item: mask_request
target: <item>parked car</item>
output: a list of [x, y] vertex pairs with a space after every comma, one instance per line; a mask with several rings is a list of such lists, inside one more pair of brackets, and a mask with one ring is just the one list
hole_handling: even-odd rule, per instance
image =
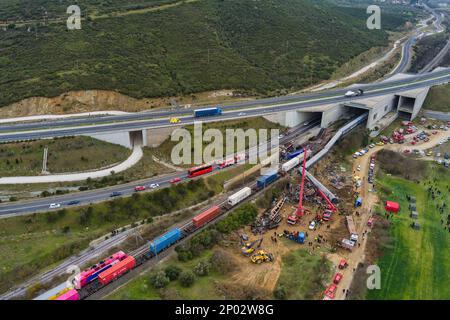
[[333, 281], [333, 283], [337, 285], [341, 281], [343, 277], [342, 273], [339, 273], [339, 272], [335, 274]]
[[314, 230], [316, 226], [316, 222], [314, 220], [310, 223], [309, 228], [310, 230]]

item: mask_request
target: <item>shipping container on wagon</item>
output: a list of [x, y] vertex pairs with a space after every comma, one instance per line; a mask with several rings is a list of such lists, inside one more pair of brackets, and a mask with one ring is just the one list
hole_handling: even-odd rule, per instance
[[271, 183], [275, 181], [278, 177], [277, 171], [269, 174], [260, 176], [257, 181], [257, 188], [260, 189], [264, 188]]
[[182, 236], [182, 232], [178, 228], [174, 228], [156, 239], [150, 243], [150, 251], [155, 255], [167, 248], [171, 246], [171, 245], [179, 240]]
[[251, 195], [251, 188], [247, 187], [245, 187], [232, 195], [228, 197], [228, 202], [227, 200], [228, 205], [233, 206], [242, 201]]
[[54, 299], [56, 300], [79, 300], [80, 298], [78, 292], [74, 289], [72, 289]]
[[220, 207], [216, 206], [214, 206], [199, 214], [192, 219], [192, 221], [195, 227], [199, 228], [219, 215], [220, 211]]
[[121, 261], [117, 263], [113, 266], [107, 270], [99, 274], [98, 278], [100, 283], [104, 284], [105, 285], [121, 276], [125, 273], [132, 269], [135, 266], [136, 262], [135, 258], [131, 256], [128, 256], [128, 257]]
[[207, 108], [194, 110], [194, 117], [201, 117], [212, 116], [221, 115], [222, 113], [222, 109], [218, 107], [215, 107], [211, 108]]

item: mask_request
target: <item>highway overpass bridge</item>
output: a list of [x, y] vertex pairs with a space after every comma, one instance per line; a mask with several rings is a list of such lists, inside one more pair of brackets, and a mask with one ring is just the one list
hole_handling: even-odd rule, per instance
[[[373, 130], [382, 118], [389, 113], [410, 120], [414, 119], [419, 112], [431, 86], [438, 85], [450, 82], [450, 68], [439, 68], [430, 73], [417, 75], [411, 74], [396, 74], [387, 80], [373, 84], [355, 85], [349, 88], [332, 90], [318, 93], [298, 95], [290, 95], [250, 101], [240, 102], [224, 106], [222, 116], [200, 118], [203, 123], [231, 120], [253, 117], [263, 116], [270, 120], [292, 128], [309, 119], [320, 117], [322, 128], [327, 127], [340, 119], [357, 115], [369, 111], [366, 127]], [[193, 118], [193, 109], [165, 109], [132, 114], [47, 121], [4, 125], [0, 127], [0, 142], [17, 141], [79, 135], [86, 135], [131, 148], [137, 143], [144, 146], [156, 146], [168, 137], [176, 127], [192, 124], [199, 119]], [[345, 92], [353, 87], [363, 89], [365, 93], [361, 96], [349, 98], [344, 96]], [[169, 118], [175, 116], [181, 120], [181, 124], [169, 124]]]

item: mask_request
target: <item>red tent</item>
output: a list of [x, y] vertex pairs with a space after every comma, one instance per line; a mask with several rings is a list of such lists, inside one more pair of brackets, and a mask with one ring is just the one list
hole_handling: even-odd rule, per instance
[[386, 203], [385, 210], [388, 211], [397, 213], [399, 211], [399, 207], [400, 208], [398, 203], [390, 201], [386, 201]]

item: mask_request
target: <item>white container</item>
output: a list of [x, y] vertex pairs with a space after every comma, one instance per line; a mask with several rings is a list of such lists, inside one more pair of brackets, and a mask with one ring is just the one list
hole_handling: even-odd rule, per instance
[[228, 197], [228, 199], [227, 203], [232, 206], [233, 206], [240, 202], [246, 198], [251, 195], [251, 189], [252, 188], [246, 187]]

